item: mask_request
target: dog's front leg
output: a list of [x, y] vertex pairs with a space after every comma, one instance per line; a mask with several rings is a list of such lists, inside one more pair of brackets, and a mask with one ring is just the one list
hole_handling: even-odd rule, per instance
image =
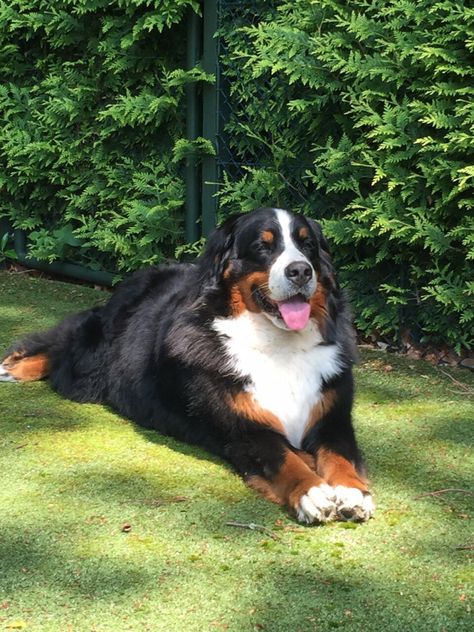
[[315, 467], [316, 471], [332, 488], [337, 511], [337, 518], [341, 520], [360, 522], [368, 520], [373, 515], [375, 507], [365, 479], [356, 469], [350, 461], [335, 450], [323, 445], [316, 450]]
[[287, 506], [295, 513], [298, 520], [305, 523], [326, 522], [336, 518], [336, 509], [334, 491], [313, 469], [290, 448], [284, 438], [276, 432], [262, 430], [261, 432], [253, 433], [228, 446], [228, 458], [237, 468], [243, 476], [247, 484], [278, 504]]

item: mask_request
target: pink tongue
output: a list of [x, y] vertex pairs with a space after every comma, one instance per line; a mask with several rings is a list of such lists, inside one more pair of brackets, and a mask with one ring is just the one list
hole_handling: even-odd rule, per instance
[[291, 298], [292, 299], [278, 303], [280, 313], [287, 327], [292, 330], [300, 330], [304, 328], [308, 322], [310, 315], [310, 307], [309, 303], [298, 297]]

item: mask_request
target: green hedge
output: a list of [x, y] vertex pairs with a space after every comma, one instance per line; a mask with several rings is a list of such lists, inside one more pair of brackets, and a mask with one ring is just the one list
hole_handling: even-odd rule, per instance
[[222, 32], [226, 43], [225, 74], [231, 85], [233, 113], [228, 126], [228, 140], [237, 158], [248, 165], [242, 178], [226, 178], [221, 199], [227, 211], [269, 203], [292, 207], [322, 219], [345, 286], [349, 289], [359, 329], [368, 334], [374, 332], [396, 339], [407, 329], [421, 341], [447, 342], [457, 348], [474, 346], [474, 65], [474, 9], [459, 1], [319, 0], [288, 0], [284, 1], [238, 3], [261, 16], [253, 25], [229, 12]]
[[[416, 338], [468, 348], [474, 346], [474, 192], [474, 64], [474, 10], [455, 0], [435, 1], [242, 0], [222, 2], [223, 72], [228, 81], [233, 109], [226, 136], [235, 159], [247, 165], [244, 177], [224, 176], [221, 198], [222, 214], [266, 203], [292, 207], [322, 219], [344, 284], [349, 289], [359, 329], [396, 339], [407, 328]], [[185, 11], [201, 9], [198, 0], [13, 0], [0, 3], [0, 117], [0, 215], [30, 232], [31, 254], [41, 259], [67, 259], [91, 266], [126, 271], [168, 257], [182, 240], [184, 191], [181, 160], [191, 151], [210, 151], [204, 140], [190, 147], [185, 137], [185, 88], [188, 82], [212, 79], [198, 68], [184, 72]]]
[[174, 244], [182, 241], [184, 186], [179, 159], [182, 154], [185, 131], [185, 86], [189, 81], [208, 79], [198, 68], [188, 72], [183, 70], [186, 52], [184, 15], [188, 9], [200, 10], [197, 0], [57, 0], [12, 0], [0, 3], [0, 63], [2, 70], [0, 90], [0, 216], [9, 217], [14, 226], [30, 230], [31, 254], [41, 259], [68, 259], [88, 265], [126, 271], [157, 261], [174, 252]]

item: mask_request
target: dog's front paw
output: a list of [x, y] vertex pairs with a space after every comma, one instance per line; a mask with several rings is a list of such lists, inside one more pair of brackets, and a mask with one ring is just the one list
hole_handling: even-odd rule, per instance
[[296, 507], [296, 512], [297, 518], [300, 522], [304, 522], [310, 524], [314, 522], [324, 523], [336, 519], [336, 510], [334, 489], [325, 483], [318, 486], [313, 486], [304, 494], [300, 498]]
[[333, 488], [335, 496], [335, 503], [338, 520], [356, 522], [360, 522], [367, 521], [373, 515], [375, 508], [372, 497], [369, 493], [364, 493], [360, 490], [356, 488], [352, 488], [339, 485]]

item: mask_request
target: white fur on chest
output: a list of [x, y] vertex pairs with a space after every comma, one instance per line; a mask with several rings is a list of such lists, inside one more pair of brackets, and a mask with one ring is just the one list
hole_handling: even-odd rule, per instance
[[236, 318], [216, 318], [212, 326], [222, 337], [227, 353], [227, 362], [229, 370], [251, 380], [246, 390], [252, 394], [258, 404], [278, 417], [284, 426], [287, 437], [291, 444], [297, 448], [301, 447], [304, 431], [312, 409], [318, 402], [321, 396], [322, 381], [336, 375], [341, 369], [336, 345], [320, 345], [322, 339], [316, 324], [311, 320], [303, 331], [287, 331], [277, 328], [264, 315], [245, 312]]

